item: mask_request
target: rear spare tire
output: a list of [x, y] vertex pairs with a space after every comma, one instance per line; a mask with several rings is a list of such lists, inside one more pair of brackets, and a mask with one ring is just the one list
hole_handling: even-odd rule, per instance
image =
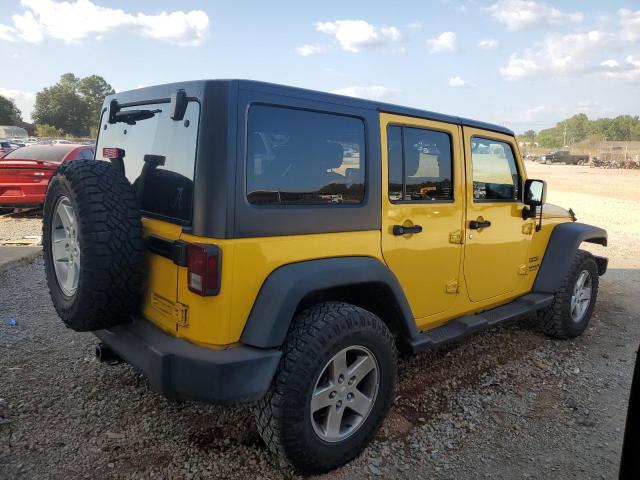
[[108, 162], [91, 160], [79, 160], [62, 164], [48, 186], [43, 213], [43, 248], [47, 283], [55, 309], [67, 326], [76, 331], [92, 331], [111, 327], [126, 322], [138, 303], [142, 289], [144, 265], [144, 246], [142, 224], [133, 189], [121, 171]]

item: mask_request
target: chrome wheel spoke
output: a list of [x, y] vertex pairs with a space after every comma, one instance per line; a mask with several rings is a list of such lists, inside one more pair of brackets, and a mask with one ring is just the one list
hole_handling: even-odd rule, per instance
[[357, 389], [354, 393], [354, 397], [353, 400], [348, 402], [347, 406], [354, 411], [360, 415], [363, 416], [367, 414], [371, 408], [372, 404], [372, 400], [365, 395]]
[[66, 282], [66, 286], [69, 291], [70, 291], [74, 290], [75, 282], [76, 284], [77, 272], [77, 266], [75, 263], [71, 263], [68, 269], [68, 273]]
[[353, 377], [356, 384], [366, 377], [368, 373], [372, 371], [375, 367], [374, 361], [371, 357], [367, 356], [362, 356], [364, 357], [359, 357], [349, 369], [348, 372], [349, 382]]
[[336, 384], [344, 382], [344, 376], [347, 371], [347, 364], [346, 351], [343, 350], [334, 356], [332, 363], [332, 368], [333, 382]]
[[66, 229], [70, 228], [74, 226], [74, 216], [73, 211], [70, 205], [67, 205], [61, 201], [58, 207], [57, 212], [64, 227]]
[[325, 432], [326, 436], [330, 438], [338, 438], [340, 435], [340, 431], [344, 412], [344, 408], [331, 407], [328, 412], [327, 419], [326, 417]]
[[68, 253], [66, 247], [66, 240], [65, 238], [56, 240], [53, 241], [53, 257], [55, 261], [66, 261], [68, 258]]
[[331, 384], [321, 389], [316, 389], [313, 394], [311, 402], [311, 412], [314, 413], [327, 407], [335, 403], [330, 396], [332, 391], [334, 391], [333, 384]]

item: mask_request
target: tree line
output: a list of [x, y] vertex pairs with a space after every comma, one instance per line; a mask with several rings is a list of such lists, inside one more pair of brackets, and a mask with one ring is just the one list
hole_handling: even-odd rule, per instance
[[[36, 94], [36, 98], [32, 114], [32, 118], [35, 123], [38, 136], [45, 137], [63, 136], [67, 134], [77, 137], [96, 137], [102, 104], [105, 96], [115, 93], [114, 89], [102, 76], [94, 75], [80, 78], [71, 73], [64, 73], [56, 84], [45, 88]], [[21, 113], [13, 100], [0, 96], [0, 125], [19, 125], [23, 123]]]
[[538, 143], [541, 147], [560, 148], [577, 143], [587, 139], [594, 142], [606, 140], [611, 141], [640, 141], [640, 116], [622, 115], [612, 118], [602, 118], [590, 120], [586, 114], [580, 113], [557, 123], [555, 127], [541, 130], [537, 133], [533, 130], [529, 130], [518, 136], [519, 140], [532, 143]]

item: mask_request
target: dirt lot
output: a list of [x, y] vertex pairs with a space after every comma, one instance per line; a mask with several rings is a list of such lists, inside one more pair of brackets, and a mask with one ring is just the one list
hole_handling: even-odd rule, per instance
[[[632, 368], [640, 338], [640, 190], [640, 171], [591, 170], [587, 167], [527, 164], [530, 176], [547, 179], [549, 186], [548, 201], [573, 208], [581, 221], [606, 227], [610, 236], [610, 270], [602, 280], [598, 306], [588, 331], [576, 341], [554, 341], [542, 335], [531, 318], [493, 329], [462, 341], [401, 362], [399, 393], [389, 419], [372, 445], [353, 463], [322, 478], [331, 479], [376, 478], [616, 478]], [[93, 361], [94, 337], [64, 329], [54, 312], [45, 289], [42, 263], [41, 260], [0, 273], [0, 478], [296, 478], [294, 473], [273, 463], [253, 426], [251, 413], [245, 408], [222, 408], [168, 401], [148, 389], [145, 381], [126, 365], [107, 367]], [[0, 238], [13, 230], [16, 220], [1, 219]], [[7, 319], [16, 319], [17, 326], [7, 325]]]

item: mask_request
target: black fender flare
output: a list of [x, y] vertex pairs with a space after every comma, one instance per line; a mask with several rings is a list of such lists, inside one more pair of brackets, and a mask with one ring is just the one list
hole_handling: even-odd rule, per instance
[[[537, 293], [555, 293], [560, 290], [562, 282], [576, 252], [583, 241], [607, 246], [607, 234], [606, 230], [591, 225], [574, 222], [575, 223], [563, 223], [556, 226], [552, 232], [539, 270], [532, 290]], [[596, 257], [599, 273], [603, 274], [606, 269], [606, 257]]]
[[386, 265], [373, 257], [338, 257], [305, 261], [284, 265], [274, 270], [265, 280], [256, 298], [240, 339], [243, 344], [263, 348], [280, 347], [284, 342], [291, 322], [301, 301], [309, 294], [327, 289], [362, 284], [381, 284], [389, 288], [394, 297], [402, 317], [395, 319], [399, 325], [400, 336], [413, 338], [419, 334], [410, 307], [398, 280]]

